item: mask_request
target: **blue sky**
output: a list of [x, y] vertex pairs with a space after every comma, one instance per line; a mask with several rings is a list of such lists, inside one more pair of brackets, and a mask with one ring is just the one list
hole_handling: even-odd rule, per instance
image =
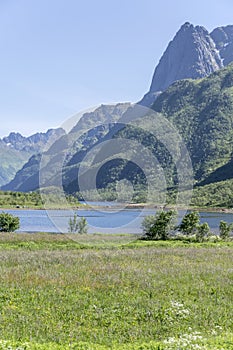
[[204, 26], [209, 30], [222, 25], [233, 24], [233, 0], [224, 0], [220, 2], [199, 0], [191, 1], [178, 0], [174, 1], [148, 0], [101, 0], [97, 1], [61, 0], [0, 0], [0, 113], [0, 137], [5, 135], [10, 131], [18, 131], [26, 135], [61, 125], [68, 117], [84, 109], [103, 103], [130, 101], [134, 102], [140, 99], [149, 88], [154, 69], [167, 45], [182, 24], [187, 21]]

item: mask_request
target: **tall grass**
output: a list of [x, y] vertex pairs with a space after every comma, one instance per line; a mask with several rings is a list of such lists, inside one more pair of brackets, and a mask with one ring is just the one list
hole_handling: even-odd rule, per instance
[[87, 248], [61, 235], [2, 235], [0, 239], [0, 310], [0, 349], [16, 349], [20, 347], [24, 349], [161, 349], [198, 349], [233, 349], [232, 331], [233, 307], [233, 287], [232, 246], [205, 247], [198, 245], [191, 247], [164, 247], [151, 243], [148, 247], [142, 245], [129, 246], [111, 245], [105, 249], [95, 248]]

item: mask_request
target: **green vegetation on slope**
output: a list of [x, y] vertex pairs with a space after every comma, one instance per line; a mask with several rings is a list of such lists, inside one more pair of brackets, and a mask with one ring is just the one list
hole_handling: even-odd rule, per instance
[[15, 150], [0, 143], [0, 157], [1, 161], [0, 168], [0, 186], [1, 186], [7, 183], [13, 179], [17, 171], [21, 169], [22, 167], [28, 160], [31, 155], [31, 153], [20, 151]]
[[[204, 179], [218, 168], [228, 163], [232, 157], [233, 145], [232, 141], [233, 133], [233, 64], [217, 72], [202, 80], [184, 80], [176, 82], [157, 98], [153, 106], [154, 110], [163, 114], [175, 125], [185, 142], [190, 153], [195, 173], [195, 177], [198, 181]], [[220, 181], [223, 179], [220, 177], [214, 181]], [[231, 172], [231, 178], [233, 177]]]
[[199, 186], [195, 188], [194, 189], [193, 196], [191, 204], [194, 206], [199, 207], [212, 207], [233, 208], [233, 179], [229, 179], [231, 180], [222, 181], [210, 184], [203, 186]]

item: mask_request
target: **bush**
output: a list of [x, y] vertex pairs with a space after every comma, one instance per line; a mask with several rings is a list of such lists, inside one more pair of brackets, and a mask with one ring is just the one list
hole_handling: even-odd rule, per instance
[[0, 232], [13, 232], [20, 228], [20, 222], [19, 218], [12, 215], [4, 212], [0, 214]]
[[224, 221], [220, 221], [219, 229], [220, 237], [220, 238], [224, 240], [225, 239], [229, 238], [230, 234], [230, 233], [232, 230], [232, 224], [228, 224], [228, 223]]
[[68, 229], [69, 233], [76, 233], [83, 234], [87, 234], [87, 222], [86, 218], [82, 217], [78, 220], [78, 215], [76, 214], [74, 214], [74, 217], [69, 219], [69, 225]]
[[177, 214], [175, 211], [171, 210], [169, 211], [163, 211], [159, 212], [154, 215], [152, 215], [145, 217], [142, 223], [143, 232], [146, 239], [161, 240], [167, 240], [171, 231], [174, 229], [175, 225], [174, 225]]
[[181, 223], [178, 228], [183, 234], [187, 235], [191, 235], [195, 233], [199, 225], [199, 220], [200, 220], [198, 212], [190, 212], [184, 216]]
[[199, 242], [203, 242], [206, 237], [209, 237], [211, 232], [210, 233], [210, 228], [208, 224], [208, 223], [205, 222], [205, 223], [198, 225], [196, 229], [197, 231], [196, 236], [196, 240]]
[[86, 218], [83, 217], [82, 216], [78, 222], [78, 233], [81, 234], [87, 234], [87, 222]]

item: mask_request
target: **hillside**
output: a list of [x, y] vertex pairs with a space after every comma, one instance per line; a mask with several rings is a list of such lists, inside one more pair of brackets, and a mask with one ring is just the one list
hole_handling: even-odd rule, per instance
[[194, 170], [195, 178], [198, 182], [204, 180], [219, 168], [230, 162], [232, 157], [233, 117], [233, 63], [227, 67], [217, 72], [213, 73], [210, 77], [200, 80], [184, 80], [175, 83], [159, 96], [152, 108], [156, 111], [161, 113], [175, 125], [185, 142], [190, 154], [192, 161]]

